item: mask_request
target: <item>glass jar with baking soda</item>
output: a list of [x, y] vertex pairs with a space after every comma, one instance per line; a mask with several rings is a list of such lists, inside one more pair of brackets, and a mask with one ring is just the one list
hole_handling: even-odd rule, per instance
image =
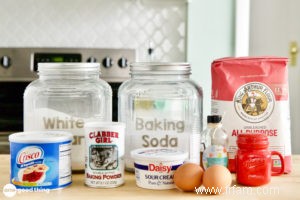
[[134, 63], [130, 65], [131, 79], [123, 83], [119, 89], [118, 98], [119, 121], [126, 123], [125, 150], [125, 165], [127, 170], [132, 171], [134, 170], [133, 162], [130, 156], [130, 152], [135, 149], [142, 148], [153, 148], [157, 147], [166, 148], [176, 148], [185, 151], [189, 153], [188, 160], [192, 162], [200, 164], [200, 132], [202, 129], [202, 89], [190, 80], [191, 66], [187, 63]]

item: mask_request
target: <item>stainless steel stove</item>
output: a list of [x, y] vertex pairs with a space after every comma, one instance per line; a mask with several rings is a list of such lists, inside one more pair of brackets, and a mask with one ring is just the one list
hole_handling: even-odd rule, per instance
[[113, 92], [113, 121], [117, 121], [117, 92], [119, 87], [123, 81], [129, 78], [129, 63], [134, 62], [136, 57], [135, 50], [131, 49], [107, 49], [85, 48], [0, 48], [0, 153], [8, 153], [9, 149], [7, 137], [10, 133], [23, 131], [23, 93], [27, 85], [33, 80], [37, 78], [37, 63], [42, 62], [97, 62], [101, 63], [101, 78], [106, 81], [111, 85]]

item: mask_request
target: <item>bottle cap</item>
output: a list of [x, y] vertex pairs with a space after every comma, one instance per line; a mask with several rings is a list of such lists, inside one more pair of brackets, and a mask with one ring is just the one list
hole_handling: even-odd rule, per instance
[[220, 115], [208, 115], [207, 118], [207, 123], [220, 123], [222, 119], [222, 116]]

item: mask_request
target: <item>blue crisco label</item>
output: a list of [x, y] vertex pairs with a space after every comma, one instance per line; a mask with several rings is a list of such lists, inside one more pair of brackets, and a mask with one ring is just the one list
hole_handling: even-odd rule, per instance
[[43, 160], [44, 153], [43, 149], [37, 146], [28, 146], [30, 147], [26, 147], [20, 150], [17, 156], [16, 164], [18, 168], [24, 168], [32, 165], [39, 164], [43, 164], [44, 158]]
[[67, 186], [67, 185], [71, 184], [71, 139], [70, 141], [47, 143], [35, 143], [33, 144], [12, 142], [10, 143], [11, 147], [10, 149], [11, 153], [11, 183], [17, 187], [15, 188], [29, 189], [33, 188], [46, 189], [55, 189]]

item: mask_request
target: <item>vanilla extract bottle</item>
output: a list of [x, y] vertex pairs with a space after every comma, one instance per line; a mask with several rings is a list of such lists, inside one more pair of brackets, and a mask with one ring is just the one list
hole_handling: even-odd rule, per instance
[[227, 167], [228, 163], [228, 149], [227, 151], [228, 145], [228, 136], [225, 130], [223, 129], [221, 121], [222, 121], [222, 116], [220, 115], [211, 115], [207, 116], [207, 127], [201, 134], [201, 140], [200, 155], [200, 159], [201, 167], [205, 169], [211, 166], [216, 164], [221, 165]]

